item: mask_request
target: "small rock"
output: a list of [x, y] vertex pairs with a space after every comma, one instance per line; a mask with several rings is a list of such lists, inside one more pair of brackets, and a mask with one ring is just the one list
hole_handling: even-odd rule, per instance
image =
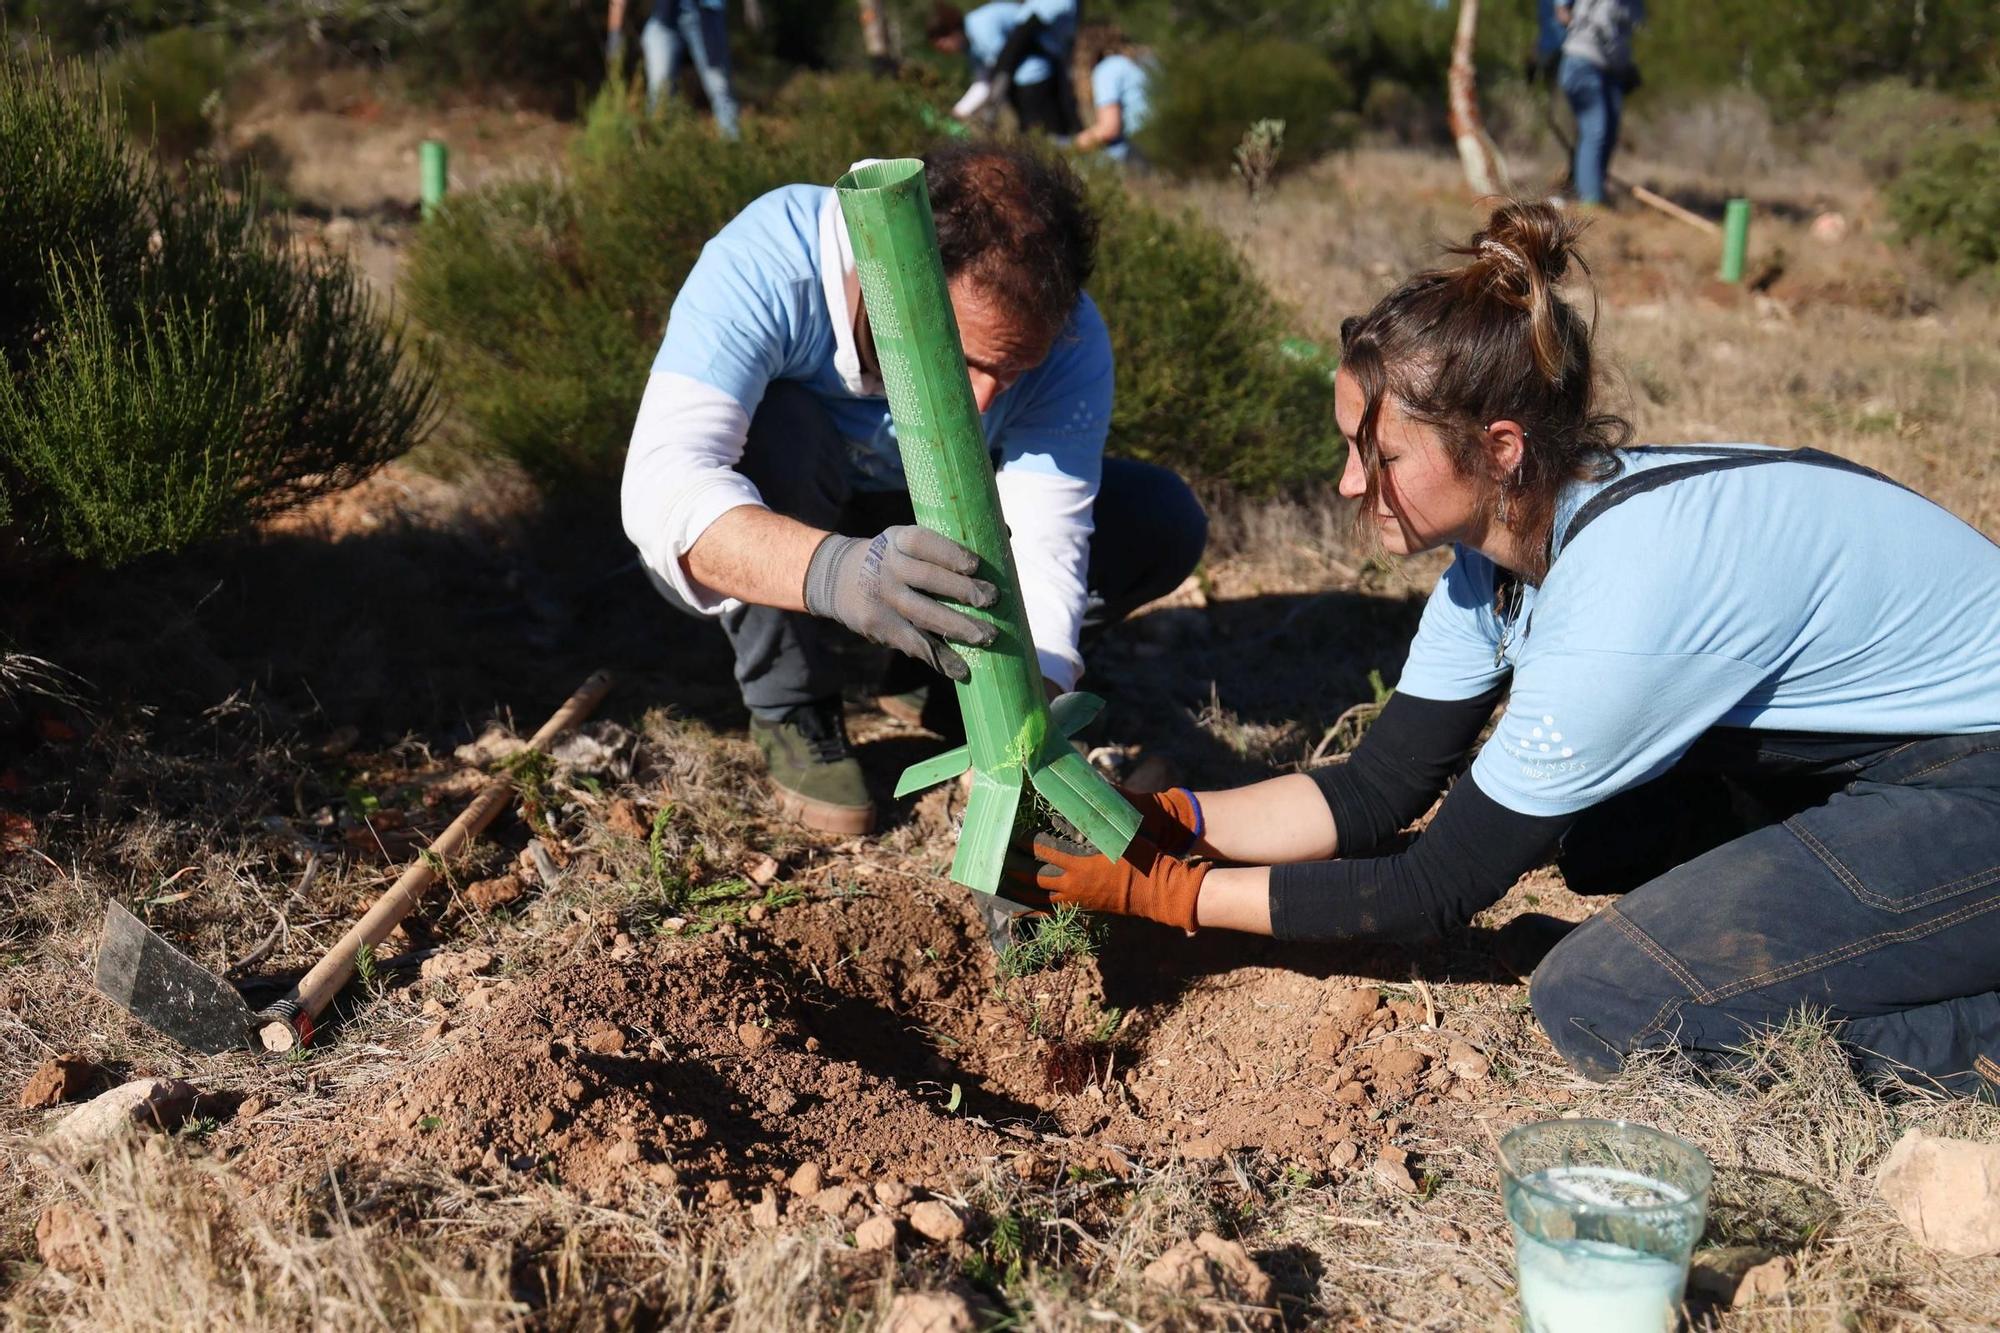
[[555, 1129], [557, 1121], [557, 1114], [553, 1108], [545, 1106], [538, 1110], [532, 1124], [532, 1132], [538, 1137], [543, 1137], [549, 1134]]
[[808, 1198], [818, 1193], [824, 1186], [823, 1168], [816, 1162], [808, 1161], [800, 1165], [792, 1174], [787, 1182], [787, 1188], [797, 1197]]
[[751, 922], [762, 922], [768, 915], [768, 910], [763, 903], [754, 903], [745, 909], [745, 920]]
[[621, 797], [613, 800], [605, 820], [606, 828], [618, 836], [643, 841], [650, 835], [650, 829], [640, 814], [636, 803], [629, 799]]
[[420, 976], [426, 979], [457, 980], [489, 972], [496, 963], [495, 955], [484, 949], [473, 949], [461, 952], [442, 952], [425, 959], [420, 966]]
[[1788, 1289], [1790, 1272], [1787, 1260], [1781, 1256], [1772, 1258], [1752, 1268], [1745, 1273], [1732, 1300], [1732, 1308], [1742, 1308], [1753, 1304], [1778, 1302], [1783, 1299]]
[[873, 1194], [878, 1203], [887, 1208], [894, 1210], [901, 1209], [912, 1198], [912, 1191], [908, 1185], [896, 1180], [878, 1180], [873, 1187]]
[[235, 1118], [246, 1121], [255, 1118], [268, 1109], [268, 1104], [264, 1098], [256, 1096], [252, 1096], [239, 1103], [236, 1109]]
[[100, 1146], [128, 1128], [157, 1128], [172, 1133], [194, 1109], [198, 1095], [194, 1086], [172, 1078], [139, 1079], [109, 1090], [68, 1113], [48, 1134], [48, 1144], [58, 1150], [82, 1151]]
[[606, 1159], [613, 1164], [622, 1166], [633, 1165], [640, 1161], [641, 1151], [635, 1137], [620, 1137], [606, 1153]]
[[1225, 1240], [1212, 1232], [1203, 1232], [1193, 1240], [1179, 1242], [1146, 1267], [1141, 1277], [1148, 1286], [1195, 1300], [1219, 1300], [1251, 1306], [1269, 1306], [1273, 1290], [1273, 1280], [1259, 1268], [1239, 1242]]
[[950, 1206], [938, 1200], [927, 1200], [916, 1205], [910, 1210], [909, 1219], [913, 1229], [930, 1240], [944, 1244], [955, 1242], [964, 1236], [965, 1224]]
[[865, 1219], [855, 1230], [855, 1242], [857, 1249], [866, 1252], [893, 1250], [897, 1239], [896, 1223], [892, 1218], [878, 1214]]
[[725, 1207], [732, 1203], [735, 1197], [734, 1189], [727, 1180], [717, 1179], [709, 1182], [706, 1188], [706, 1199], [709, 1205], [715, 1207]]
[[780, 865], [775, 859], [767, 855], [759, 855], [746, 871], [746, 876], [754, 886], [763, 887], [774, 881], [780, 870]]
[[1809, 226], [1809, 233], [1814, 240], [1828, 244], [1838, 243], [1846, 237], [1850, 229], [1847, 217], [1837, 212], [1827, 211], [1816, 215]]
[[1358, 1035], [1368, 1027], [1381, 1003], [1381, 995], [1378, 988], [1367, 987], [1341, 991], [1329, 1001], [1324, 1016], [1327, 1022], [1351, 1036]]
[[1214, 1160], [1221, 1158], [1225, 1150], [1225, 1146], [1220, 1139], [1213, 1135], [1206, 1135], [1184, 1144], [1181, 1150], [1184, 1157], [1191, 1161]]
[[426, 1026], [420, 1035], [420, 1040], [427, 1042], [434, 1042], [440, 1040], [452, 1030], [452, 1025], [444, 1019], [439, 1019]]
[[766, 1113], [777, 1116], [787, 1115], [797, 1107], [798, 1096], [789, 1088], [782, 1085], [774, 1085], [765, 1097], [764, 1106]]
[[773, 1039], [770, 1030], [752, 1022], [746, 1022], [738, 1026], [736, 1035], [745, 1049], [753, 1051], [761, 1049]]
[[669, 1163], [661, 1162], [649, 1164], [646, 1168], [646, 1175], [654, 1184], [667, 1189], [675, 1188], [680, 1180], [680, 1172]]
[[107, 1233], [105, 1226], [94, 1214], [68, 1203], [58, 1201], [45, 1210], [38, 1219], [35, 1230], [37, 1252], [43, 1263], [52, 1270], [73, 1277], [91, 1277], [101, 1274], [103, 1267], [101, 1247]]
[[1349, 1139], [1336, 1143], [1329, 1154], [1329, 1164], [1333, 1169], [1343, 1170], [1351, 1166], [1359, 1157], [1359, 1147], [1353, 1140]]
[[622, 1030], [613, 1025], [604, 1024], [592, 1029], [586, 1036], [583, 1044], [587, 1050], [600, 1055], [613, 1055], [622, 1054], [626, 1047], [626, 1037]]
[[64, 1053], [45, 1059], [29, 1077], [20, 1094], [19, 1105], [23, 1110], [42, 1110], [73, 1100], [103, 1072], [95, 1063], [79, 1055]]
[[1970, 1257], [2000, 1254], [2000, 1143], [1984, 1143], [1930, 1135], [1913, 1128], [1895, 1144], [1876, 1173], [1881, 1194], [1920, 1243], [1952, 1254]]
[[1456, 1077], [1469, 1082], [1478, 1082], [1488, 1077], [1491, 1068], [1489, 1060], [1469, 1044], [1462, 1041], [1452, 1041], [1445, 1060], [1445, 1067]]
[[761, 1191], [759, 1199], [750, 1209], [751, 1224], [760, 1229], [774, 1229], [780, 1222], [780, 1209], [778, 1199], [772, 1190], [767, 1187]]
[[973, 1312], [963, 1296], [950, 1292], [907, 1292], [896, 1295], [879, 1333], [970, 1333], [976, 1326]]
[[477, 881], [467, 886], [466, 896], [479, 912], [488, 913], [519, 900], [525, 891], [520, 877], [512, 872], [495, 878]]
[[1402, 1149], [1394, 1147], [1384, 1147], [1373, 1164], [1372, 1173], [1379, 1182], [1399, 1192], [1409, 1195], [1417, 1195], [1419, 1187], [1407, 1164], [1407, 1153]]
[[828, 1216], [837, 1218], [842, 1215], [855, 1200], [860, 1191], [855, 1185], [842, 1184], [825, 1187], [811, 1195], [809, 1201], [812, 1206]]

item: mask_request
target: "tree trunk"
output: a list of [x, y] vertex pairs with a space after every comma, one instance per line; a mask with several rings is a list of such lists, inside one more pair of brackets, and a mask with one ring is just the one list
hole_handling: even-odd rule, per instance
[[1504, 158], [1484, 129], [1478, 106], [1474, 51], [1478, 20], [1479, 0], [1460, 0], [1459, 17], [1448, 76], [1448, 118], [1469, 186], [1479, 196], [1511, 194], [1511, 185]]

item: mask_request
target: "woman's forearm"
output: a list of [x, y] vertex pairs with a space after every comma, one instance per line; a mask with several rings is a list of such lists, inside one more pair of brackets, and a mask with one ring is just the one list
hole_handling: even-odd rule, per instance
[[1196, 850], [1215, 859], [1258, 866], [1328, 859], [1337, 854], [1338, 838], [1333, 816], [1317, 783], [1308, 775], [1292, 774], [1236, 789], [1197, 793], [1205, 826]]
[[1203, 879], [1196, 905], [1197, 926], [1205, 929], [1220, 928], [1267, 936], [1272, 934], [1269, 885], [1270, 871], [1266, 866], [1211, 869]]

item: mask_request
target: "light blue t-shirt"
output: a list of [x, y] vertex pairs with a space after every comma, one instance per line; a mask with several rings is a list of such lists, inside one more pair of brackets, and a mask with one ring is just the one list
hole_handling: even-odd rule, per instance
[[[1803, 462], [1776, 462], [1687, 477], [1629, 496], [1594, 518], [1557, 557], [1540, 589], [1524, 587], [1510, 625], [1495, 609], [1496, 566], [1463, 546], [1428, 602], [1397, 689], [1437, 701], [1476, 697], [1513, 676], [1506, 712], [1470, 770], [1482, 791], [1510, 810], [1541, 817], [1577, 812], [1666, 772], [1711, 726], [1846, 736], [1909, 736], [2000, 731], [2000, 546], [1934, 503], [1881, 479]], [[1626, 472], [1687, 462], [1698, 445], [1669, 451], [1621, 453]], [[1607, 481], [1571, 485], [1558, 508], [1554, 530], [1561, 535], [1570, 519]]]
[[968, 58], [977, 73], [983, 74], [994, 66], [1015, 28], [1030, 17], [1040, 18], [1045, 27], [1036, 44], [1037, 53], [1026, 56], [1014, 72], [1013, 82], [1024, 87], [1048, 81], [1055, 69], [1067, 63], [1068, 53], [1074, 41], [1076, 22], [1076, 0], [1026, 0], [1026, 4], [996, 0], [967, 12], [964, 19]]
[[1121, 138], [1103, 146], [1102, 152], [1116, 160], [1125, 161], [1131, 153], [1130, 139], [1142, 129], [1149, 116], [1149, 71], [1146, 65], [1123, 54], [1114, 54], [1098, 62], [1091, 74], [1093, 102], [1096, 107], [1117, 104], [1121, 109]]
[[[799, 381], [823, 403], [849, 447], [849, 479], [858, 490], [900, 490], [906, 487], [887, 399], [853, 393], [835, 365], [836, 342], [823, 280], [819, 217], [831, 189], [799, 184], [772, 191], [750, 204], [705, 246], [674, 303], [653, 371], [683, 375], [727, 393], [752, 416], [771, 380]], [[981, 422], [999, 466], [1058, 474], [1097, 484], [1112, 405], [1113, 361], [1108, 333], [1093, 302], [1085, 294], [1045, 360], [997, 396]]]

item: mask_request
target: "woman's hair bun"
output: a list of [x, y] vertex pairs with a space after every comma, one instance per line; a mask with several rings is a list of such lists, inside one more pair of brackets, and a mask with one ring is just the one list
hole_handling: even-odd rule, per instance
[[1496, 298], [1528, 315], [1531, 326], [1530, 341], [1538, 371], [1553, 383], [1570, 368], [1557, 320], [1555, 288], [1567, 277], [1572, 260], [1588, 270], [1575, 248], [1586, 225], [1552, 204], [1511, 200], [1495, 209], [1484, 226], [1467, 243], [1450, 249], [1468, 260], [1454, 276], [1468, 288]]

